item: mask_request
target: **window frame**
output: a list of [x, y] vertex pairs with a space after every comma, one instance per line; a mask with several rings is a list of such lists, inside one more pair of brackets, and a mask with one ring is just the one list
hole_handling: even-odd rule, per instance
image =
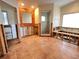
[[[64, 27], [66, 26], [63, 26], [63, 16], [66, 15], [77, 14], [79, 14], [79, 12], [75, 12], [71, 13], [68, 13], [62, 14], [62, 22], [61, 26]], [[79, 28], [79, 27], [68, 27], [71, 28]], [[67, 25], [66, 27], [68, 28]]]
[[[3, 24], [3, 25], [9, 25], [9, 18], [8, 18], [8, 12], [7, 11], [2, 10], [2, 15], [4, 11], [7, 14], [7, 22], [8, 24]], [[3, 16], [3, 17], [5, 17]], [[5, 19], [3, 18], [3, 19]]]

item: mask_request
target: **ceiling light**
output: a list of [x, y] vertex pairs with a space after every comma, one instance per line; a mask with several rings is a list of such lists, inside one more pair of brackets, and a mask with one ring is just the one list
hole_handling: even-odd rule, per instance
[[31, 7], [32, 8], [34, 8], [33, 4]]
[[24, 6], [24, 3], [21, 3], [21, 6]]

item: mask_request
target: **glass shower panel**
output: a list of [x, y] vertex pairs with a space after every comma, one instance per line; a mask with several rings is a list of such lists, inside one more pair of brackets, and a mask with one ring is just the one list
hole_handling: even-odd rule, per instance
[[49, 34], [50, 32], [50, 25], [49, 16], [49, 12], [42, 12], [41, 15], [41, 34]]

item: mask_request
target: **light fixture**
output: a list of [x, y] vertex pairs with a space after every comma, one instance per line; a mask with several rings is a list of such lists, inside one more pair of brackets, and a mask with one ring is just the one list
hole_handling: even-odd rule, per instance
[[24, 6], [24, 3], [21, 3], [21, 6]]
[[30, 7], [34, 9], [34, 6], [33, 5]]

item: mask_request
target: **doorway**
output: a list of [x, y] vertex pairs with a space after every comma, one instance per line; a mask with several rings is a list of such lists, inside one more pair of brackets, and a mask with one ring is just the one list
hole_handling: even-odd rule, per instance
[[41, 26], [40, 29], [41, 27], [40, 31], [41, 29], [40, 33], [41, 31], [41, 36], [51, 36], [51, 23], [50, 16], [50, 12], [46, 11], [42, 12], [41, 13], [41, 22], [40, 20], [41, 24], [40, 22]]

